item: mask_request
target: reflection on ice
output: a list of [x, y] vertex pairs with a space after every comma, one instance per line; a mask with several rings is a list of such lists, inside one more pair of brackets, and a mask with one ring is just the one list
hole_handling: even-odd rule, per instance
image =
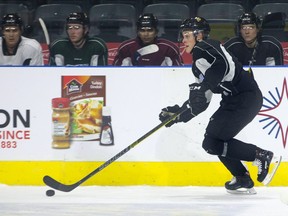
[[141, 216], [145, 215], [162, 216], [194, 216], [231, 216], [233, 211], [233, 216], [251, 215], [272, 216], [270, 215], [284, 216], [288, 216], [288, 205], [283, 203], [288, 199], [288, 187], [256, 187], [257, 195], [235, 195], [226, 193], [225, 189], [221, 187], [166, 187], [144, 186], [113, 187], [107, 186], [82, 186], [68, 193], [57, 191], [54, 197], [47, 197], [45, 194], [48, 187], [8, 186], [0, 185], [0, 215], [3, 216], [64, 216], [72, 216], [76, 215], [95, 216], [119, 216], [126, 215]]

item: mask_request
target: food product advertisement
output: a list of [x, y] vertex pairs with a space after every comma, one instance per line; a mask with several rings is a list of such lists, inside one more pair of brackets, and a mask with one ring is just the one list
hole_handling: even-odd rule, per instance
[[101, 130], [102, 120], [102, 109], [105, 104], [105, 76], [62, 76], [62, 97], [68, 98], [70, 102], [71, 120], [71, 140], [95, 140], [99, 139], [100, 134]]

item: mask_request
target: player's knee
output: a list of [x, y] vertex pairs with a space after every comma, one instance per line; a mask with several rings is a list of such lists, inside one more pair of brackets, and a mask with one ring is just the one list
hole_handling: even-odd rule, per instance
[[209, 154], [214, 155], [221, 155], [223, 151], [223, 141], [218, 140], [210, 137], [206, 135], [205, 136], [205, 137], [202, 144], [202, 148]]

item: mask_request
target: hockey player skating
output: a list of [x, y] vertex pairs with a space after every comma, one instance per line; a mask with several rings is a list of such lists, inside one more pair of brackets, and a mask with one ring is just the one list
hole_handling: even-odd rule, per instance
[[179, 66], [183, 64], [183, 61], [178, 47], [172, 42], [168, 40], [157, 37], [158, 31], [158, 21], [156, 17], [152, 14], [142, 14], [137, 21], [137, 37], [123, 42], [119, 47], [116, 55], [113, 62], [113, 66]]
[[276, 38], [269, 36], [262, 35], [261, 24], [259, 17], [257, 17], [255, 13], [250, 12], [242, 14], [238, 20], [237, 27], [239, 35], [230, 39], [224, 43], [224, 47], [229, 51], [244, 65], [263, 65], [270, 66], [279, 65], [283, 65], [283, 50], [280, 42]]
[[14, 13], [6, 14], [1, 21], [1, 30], [3, 35], [0, 39], [0, 65], [4, 65], [8, 66], [13, 65], [17, 66], [42, 65], [44, 64], [43, 59], [42, 49], [40, 44], [36, 40], [24, 37], [22, 35], [24, 28], [23, 22], [20, 16]]
[[[185, 51], [192, 54], [194, 62], [192, 66], [192, 71], [196, 79], [195, 83], [189, 85], [190, 89], [189, 102], [190, 108], [167, 125], [169, 127], [175, 123], [180, 122], [187, 122], [205, 110], [208, 106], [213, 93], [222, 95], [220, 106], [211, 117], [204, 136], [202, 146], [207, 153], [217, 156], [220, 160], [233, 176], [232, 180], [225, 183], [225, 188], [230, 192], [239, 192], [244, 189], [245, 193], [256, 193], [253, 187], [254, 183], [250, 176], [249, 172], [241, 161], [254, 161], [258, 168], [258, 175], [257, 180], [262, 183], [267, 176], [273, 156], [273, 152], [262, 149], [253, 144], [248, 144], [234, 138], [257, 114], [262, 105], [262, 95], [252, 74], [244, 70], [239, 62], [227, 52], [220, 42], [208, 39], [210, 27], [207, 21], [204, 18], [198, 17], [185, 20], [180, 27], [180, 40], [185, 46]], [[165, 107], [158, 116], [162, 122], [181, 108], [177, 105]]]
[[85, 13], [79, 12], [75, 13], [72, 13], [67, 17], [66, 22], [66, 30], [68, 38], [59, 39], [54, 41], [51, 45], [50, 52], [50, 58], [49, 63], [50, 65], [65, 66], [73, 65], [76, 66], [106, 66], [108, 63], [108, 50], [106, 45], [104, 41], [97, 37], [89, 37], [89, 26], [90, 24], [88, 16]]

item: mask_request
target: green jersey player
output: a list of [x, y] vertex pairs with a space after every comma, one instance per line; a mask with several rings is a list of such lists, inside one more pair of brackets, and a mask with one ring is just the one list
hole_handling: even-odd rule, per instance
[[50, 50], [50, 58], [49, 63], [50, 65], [65, 66], [106, 66], [108, 61], [108, 51], [107, 47], [105, 43], [102, 39], [95, 37], [91, 38], [88, 36], [89, 32], [89, 19], [85, 13], [80, 12], [76, 13], [72, 13], [67, 17], [66, 22], [66, 26], [67, 38], [59, 39], [55, 40], [51, 45]]

